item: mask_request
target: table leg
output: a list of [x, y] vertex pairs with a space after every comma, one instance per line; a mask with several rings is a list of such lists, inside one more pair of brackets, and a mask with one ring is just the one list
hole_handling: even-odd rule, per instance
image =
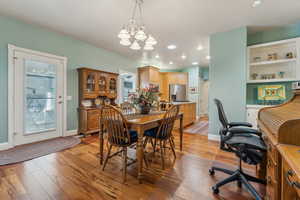
[[182, 145], [183, 140], [182, 142], [183, 138], [183, 117], [180, 117], [180, 131], [179, 129], [180, 133], [180, 151], [182, 151], [182, 147], [183, 143]]
[[104, 164], [103, 163], [103, 145], [104, 141], [103, 136], [104, 132], [103, 134], [103, 126], [102, 124], [99, 132], [99, 153], [100, 165]]
[[137, 152], [136, 150], [137, 156], [138, 172], [138, 177], [139, 183], [142, 183], [143, 173], [143, 159], [144, 155], [143, 144], [143, 139], [144, 131], [142, 126], [138, 126], [137, 129], [138, 136], [137, 147]]

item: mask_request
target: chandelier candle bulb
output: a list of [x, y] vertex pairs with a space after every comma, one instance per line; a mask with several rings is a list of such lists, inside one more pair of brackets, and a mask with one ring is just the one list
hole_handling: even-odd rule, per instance
[[132, 50], [140, 50], [141, 48], [137, 41], [135, 40], [130, 47]]
[[145, 43], [147, 44], [145, 45], [156, 45], [157, 43], [157, 42], [150, 34], [149, 36]]
[[128, 39], [121, 39], [120, 44], [124, 46], [130, 46], [131, 44], [130, 40]]
[[139, 30], [135, 35], [135, 39], [137, 40], [144, 41], [147, 37], [143, 30]]
[[129, 39], [130, 37], [130, 36], [129, 32], [125, 29], [123, 28], [118, 35], [119, 38], [122, 39]]
[[148, 50], [149, 51], [154, 50], [154, 47], [151, 45], [147, 45], [147, 43], [144, 47], [144, 50]]

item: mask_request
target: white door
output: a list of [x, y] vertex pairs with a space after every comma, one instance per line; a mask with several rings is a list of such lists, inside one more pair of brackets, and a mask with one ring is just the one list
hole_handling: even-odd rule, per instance
[[63, 106], [64, 66], [63, 61], [58, 59], [16, 50], [14, 53], [15, 62], [14, 63], [14, 127], [14, 145], [18, 145], [30, 143], [62, 136], [63, 124]]

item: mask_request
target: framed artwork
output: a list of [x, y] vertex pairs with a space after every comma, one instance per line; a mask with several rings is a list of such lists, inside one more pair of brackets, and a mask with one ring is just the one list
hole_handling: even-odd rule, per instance
[[283, 85], [264, 85], [262, 86], [258, 86], [258, 100], [270, 101], [279, 100], [286, 100], [286, 93], [285, 86]]

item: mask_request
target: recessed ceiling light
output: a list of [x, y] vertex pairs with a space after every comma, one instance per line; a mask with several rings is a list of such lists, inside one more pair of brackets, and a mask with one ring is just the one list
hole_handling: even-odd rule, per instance
[[159, 58], [161, 57], [157, 54], [157, 55], [154, 57], [158, 59]]
[[252, 3], [252, 7], [256, 7], [260, 5], [262, 2], [261, 0], [254, 0], [253, 5]]
[[209, 60], [212, 58], [210, 56], [206, 56], [206, 59]]
[[198, 65], [200, 63], [196, 62], [193, 62], [192, 65]]
[[183, 60], [186, 59], [186, 55], [184, 53], [181, 57]]
[[171, 65], [173, 65], [173, 62], [171, 61], [168, 63]]
[[172, 44], [170, 45], [169, 45], [166, 47], [170, 50], [173, 50], [177, 48], [177, 46]]
[[197, 48], [198, 52], [199, 51], [203, 50], [203, 46], [201, 45], [200, 44]]

